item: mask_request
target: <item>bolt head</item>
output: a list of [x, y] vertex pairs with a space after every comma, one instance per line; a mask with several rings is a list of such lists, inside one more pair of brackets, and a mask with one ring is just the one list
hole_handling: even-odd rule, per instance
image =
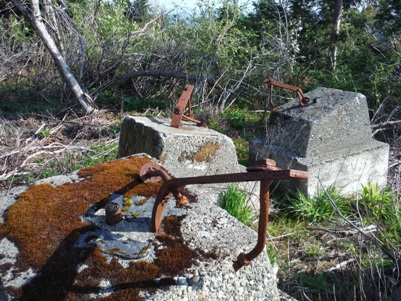
[[276, 166], [276, 162], [274, 160], [266, 158], [262, 158], [264, 159], [259, 159], [255, 162], [254, 166], [267, 167], [272, 166], [272, 167]]
[[247, 169], [247, 171], [252, 171], [273, 170], [280, 170], [280, 168], [276, 167], [276, 163], [275, 161], [270, 159], [264, 158], [265, 159], [261, 159], [257, 160], [253, 166], [249, 166]]

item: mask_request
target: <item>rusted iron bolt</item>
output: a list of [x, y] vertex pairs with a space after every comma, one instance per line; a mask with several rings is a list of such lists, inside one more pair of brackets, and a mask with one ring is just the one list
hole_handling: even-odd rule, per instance
[[114, 202], [110, 202], [105, 206], [106, 218], [106, 223], [109, 225], [114, 225], [120, 222], [122, 219], [123, 218], [121, 209], [119, 204]]

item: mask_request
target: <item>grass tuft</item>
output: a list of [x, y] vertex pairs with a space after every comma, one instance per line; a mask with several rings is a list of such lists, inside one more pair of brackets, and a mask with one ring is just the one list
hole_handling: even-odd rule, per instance
[[219, 206], [226, 210], [228, 213], [236, 218], [241, 222], [250, 227], [252, 220], [252, 210], [246, 203], [247, 198], [247, 194], [238, 187], [238, 184], [230, 184], [228, 187], [226, 192], [222, 193], [218, 202]]

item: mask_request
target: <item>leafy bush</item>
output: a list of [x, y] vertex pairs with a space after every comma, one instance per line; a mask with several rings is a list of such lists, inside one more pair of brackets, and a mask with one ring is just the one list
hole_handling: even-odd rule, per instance
[[222, 118], [227, 121], [228, 125], [233, 128], [240, 129], [251, 125], [259, 121], [260, 117], [257, 114], [249, 112], [249, 110], [247, 109], [235, 108], [229, 108], [222, 113]]
[[230, 184], [227, 189], [227, 191], [221, 194], [218, 204], [230, 214], [246, 225], [250, 226], [252, 219], [252, 211], [250, 207], [246, 205], [247, 194], [238, 187], [238, 184]]

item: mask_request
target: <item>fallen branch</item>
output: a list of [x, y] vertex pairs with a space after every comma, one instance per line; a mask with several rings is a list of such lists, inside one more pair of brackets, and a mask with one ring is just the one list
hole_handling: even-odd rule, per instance
[[134, 78], [143, 77], [164, 77], [171, 78], [184, 79], [191, 82], [205, 82], [211, 86], [215, 86], [219, 87], [214, 79], [209, 77], [198, 77], [197, 75], [185, 73], [183, 72], [177, 71], [161, 70], [150, 69], [146, 70], [141, 70], [129, 72], [113, 79], [107, 83], [98, 88], [93, 94], [96, 97], [103, 91], [111, 87], [116, 85], [123, 84]]
[[394, 121], [389, 121], [381, 123], [371, 125], [371, 127], [372, 129], [383, 128], [390, 126], [392, 126], [396, 125], [401, 124], [401, 120], [398, 120]]
[[357, 229], [350, 230], [350, 229], [345, 230], [329, 229], [324, 228], [320, 227], [307, 227], [308, 230], [321, 230], [329, 233], [338, 235], [340, 234], [346, 236], [351, 236], [356, 234], [360, 234], [361, 232], [365, 234], [371, 233], [373, 232], [377, 232], [377, 226], [375, 225], [370, 225], [360, 229], [355, 230]]
[[87, 151], [94, 151], [90, 149], [89, 148], [76, 146], [66, 145], [62, 144], [58, 142], [54, 142], [54, 143], [44, 146], [32, 146], [13, 151], [0, 156], [0, 159], [8, 157], [14, 155], [22, 153], [28, 153], [28, 152], [40, 150], [45, 149], [59, 148], [68, 149], [82, 150]]
[[378, 133], [382, 131], [383, 131], [387, 130], [392, 129], [396, 126], [400, 124], [401, 124], [401, 120], [397, 120], [395, 121], [389, 121], [381, 123], [371, 125], [371, 128], [375, 130], [374, 131], [372, 134], [372, 136], [374, 136]]
[[357, 261], [355, 260], [357, 259], [353, 258], [352, 259], [344, 261], [329, 269], [327, 271], [331, 272], [332, 271], [344, 268], [347, 265], [351, 263]]

